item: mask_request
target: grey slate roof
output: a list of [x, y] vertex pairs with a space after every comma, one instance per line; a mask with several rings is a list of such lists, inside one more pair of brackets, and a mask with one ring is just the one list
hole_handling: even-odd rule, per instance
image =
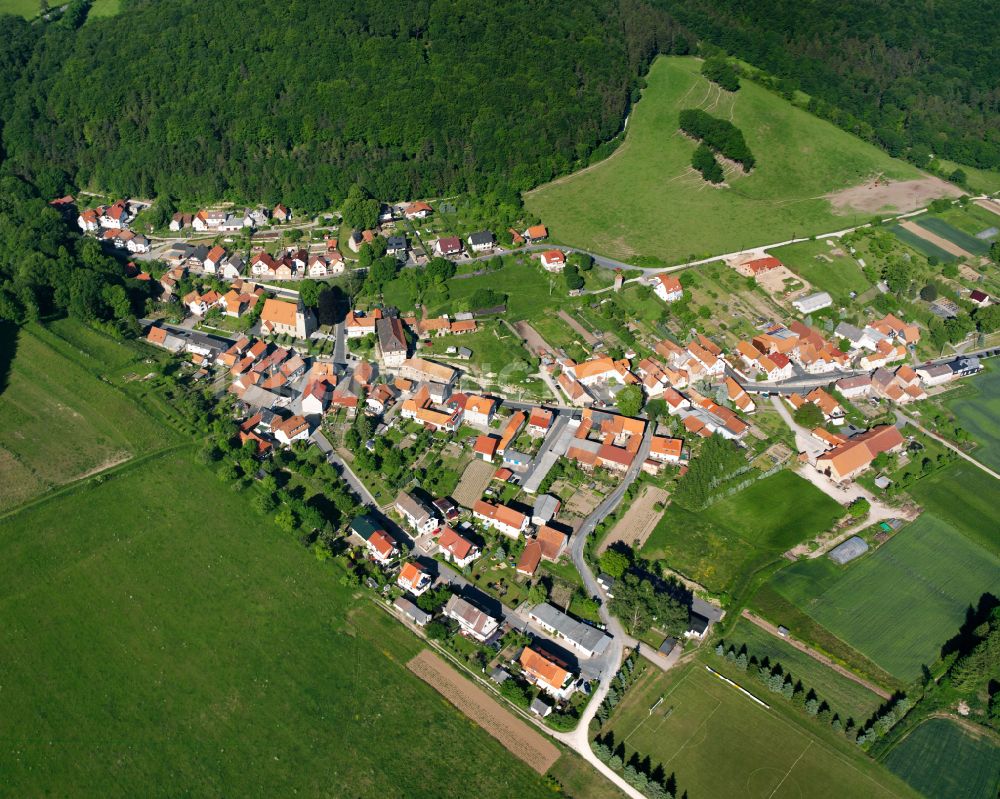
[[572, 645], [581, 651], [592, 655], [599, 655], [605, 650], [611, 641], [611, 637], [601, 630], [574, 619], [548, 603], [544, 603], [536, 606], [529, 614], [531, 618], [539, 623], [545, 628], [553, 630]]
[[481, 232], [472, 233], [469, 237], [470, 244], [474, 246], [479, 245], [492, 244], [494, 241], [494, 235], [489, 231], [479, 231]]

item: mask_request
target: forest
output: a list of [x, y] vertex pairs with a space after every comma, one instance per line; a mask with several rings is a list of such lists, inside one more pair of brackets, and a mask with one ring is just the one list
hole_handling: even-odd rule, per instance
[[932, 155], [985, 169], [1000, 169], [1000, 59], [996, 58], [998, 22], [996, 3], [973, 0], [937, 0], [932, 3], [904, 0], [831, 0], [821, 3], [803, 3], [796, 0], [656, 0], [658, 5], [704, 40], [776, 77], [775, 87], [791, 98], [798, 88], [811, 96], [808, 110], [923, 167]]
[[126, 0], [121, 15], [77, 26], [61, 20], [44, 24], [0, 16], [0, 35], [13, 46], [0, 57], [0, 94], [4, 149], [12, 171], [54, 197], [70, 186], [140, 197], [168, 194], [184, 202], [230, 200], [285, 204], [307, 211], [337, 207], [355, 182], [377, 198], [402, 199], [466, 192], [516, 200], [516, 193], [572, 169], [619, 132], [650, 61], [659, 52], [687, 52], [693, 44], [666, 14], [642, 0], [549, 0], [543, 14], [531, 0], [506, 0], [488, 5], [471, 0], [348, 0], [338, 3], [219, 0], [214, 2]]

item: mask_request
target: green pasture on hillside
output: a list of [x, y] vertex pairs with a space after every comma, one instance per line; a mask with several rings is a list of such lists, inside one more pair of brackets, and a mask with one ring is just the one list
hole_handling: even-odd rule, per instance
[[[746, 79], [737, 93], [726, 92], [700, 75], [701, 61], [691, 57], [661, 57], [652, 64], [642, 96], [629, 120], [625, 141], [613, 155], [589, 168], [526, 193], [527, 208], [542, 219], [559, 241], [624, 258], [649, 257], [668, 262], [684, 261], [693, 255], [711, 255], [842, 228], [867, 219], [869, 213], [837, 215], [824, 195], [861, 184], [879, 172], [892, 179], [915, 179], [921, 175], [915, 168], [813, 116]], [[748, 176], [730, 176], [728, 188], [711, 187], [689, 166], [696, 144], [678, 132], [678, 113], [685, 108], [700, 108], [739, 126], [758, 164]]]

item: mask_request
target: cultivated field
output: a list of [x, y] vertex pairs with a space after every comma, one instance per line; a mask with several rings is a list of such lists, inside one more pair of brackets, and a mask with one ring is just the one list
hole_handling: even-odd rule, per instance
[[968, 605], [975, 604], [983, 592], [1000, 590], [1000, 559], [968, 540], [945, 522], [926, 513], [873, 553], [841, 568], [826, 558], [800, 561], [774, 575], [773, 584], [777, 591], [829, 630], [904, 682], [919, 676], [921, 666], [936, 662], [942, 644], [958, 632]]
[[934, 246], [943, 250], [953, 256], [960, 258], [966, 258], [971, 257], [971, 253], [954, 243], [950, 239], [945, 237], [925, 226], [912, 221], [904, 221], [899, 224], [899, 227], [913, 234]]
[[885, 757], [885, 765], [926, 796], [935, 799], [995, 799], [1000, 785], [1000, 747], [984, 734], [974, 735], [956, 722], [941, 718], [932, 718], [922, 723]]
[[[708, 672], [700, 658], [688, 666], [666, 673], [649, 668], [619, 705], [609, 724], [617, 743], [624, 740], [627, 758], [635, 751], [661, 765], [667, 774], [675, 773], [679, 788], [693, 797], [748, 797], [754, 799], [819, 799], [839, 797], [908, 797], [917, 795], [881, 767], [859, 754], [856, 747], [811, 723], [806, 717], [794, 718], [791, 706], [764, 708]], [[785, 702], [765, 694], [764, 701]], [[662, 698], [655, 711], [649, 710]], [[752, 693], [758, 687], [748, 685]]]
[[738, 646], [745, 644], [750, 654], [755, 655], [760, 659], [766, 656], [773, 663], [778, 663], [796, 679], [801, 680], [806, 687], [812, 689], [844, 718], [851, 717], [860, 722], [868, 718], [884, 700], [876, 694], [816, 660], [793, 646], [786, 641], [769, 633], [745, 618], [740, 618], [726, 636], [726, 642]]
[[996, 556], [1000, 558], [1000, 538], [997, 534], [997, 510], [996, 503], [997, 481], [972, 464], [961, 461], [957, 461], [948, 467], [919, 480], [906, 490], [930, 514], [950, 524], [953, 528]]
[[615, 525], [601, 543], [598, 551], [602, 552], [616, 542], [623, 542], [628, 545], [641, 548], [657, 524], [661, 511], [656, 511], [654, 507], [657, 503], [664, 503], [669, 495], [664, 489], [653, 486], [646, 486], [638, 498], [633, 502], [624, 515]]
[[559, 750], [555, 745], [523, 720], [518, 718], [482, 689], [460, 675], [438, 655], [428, 650], [423, 650], [407, 664], [408, 668], [423, 680], [431, 685], [462, 712], [485, 730], [513, 754], [541, 774], [545, 773], [559, 757]]
[[994, 362], [985, 361], [986, 369], [981, 373], [965, 381], [966, 388], [963, 388], [962, 395], [946, 402], [947, 407], [955, 414], [961, 427], [967, 430], [971, 436], [979, 445], [971, 455], [994, 470], [1000, 470], [1000, 368]]
[[924, 229], [945, 239], [971, 255], [986, 255], [989, 250], [989, 243], [953, 226], [943, 219], [937, 216], [922, 216], [915, 219], [915, 224]]
[[475, 502], [482, 498], [483, 492], [489, 483], [497, 467], [492, 464], [477, 458], [470, 462], [463, 473], [460, 482], [453, 495], [453, 499], [463, 507], [471, 508]]
[[665, 558], [671, 567], [714, 591], [730, 590], [740, 576], [776, 557], [793, 546], [829, 528], [843, 513], [841, 506], [810, 483], [789, 470], [784, 470], [710, 506], [694, 514], [674, 504], [669, 506], [643, 547], [643, 554], [656, 558]]
[[[849, 226], [871, 215], [863, 206], [874, 189], [862, 188], [857, 197], [838, 198], [845, 208], [835, 211], [827, 194], [868, 183], [876, 174], [895, 181], [921, 178], [919, 171], [804, 111], [746, 80], [735, 95], [725, 92], [699, 75], [701, 62], [696, 58], [661, 57], [651, 66], [643, 96], [632, 113], [624, 143], [610, 159], [525, 194], [527, 208], [542, 218], [558, 240], [623, 258], [645, 256], [676, 263], [692, 256], [717, 254]], [[730, 177], [730, 188], [712, 188], [689, 166], [695, 144], [677, 132], [679, 110], [695, 106], [732, 121], [742, 130], [758, 164], [750, 175]], [[917, 199], [926, 199], [928, 185], [932, 194], [953, 194], [954, 187], [931, 178]], [[906, 196], [899, 203], [900, 210], [913, 198]], [[892, 204], [888, 194], [879, 206]]]
[[897, 224], [887, 228], [902, 242], [928, 257], [934, 257], [943, 263], [948, 263], [956, 260], [956, 255], [948, 248], [940, 246], [929, 238], [929, 234], [923, 235], [927, 233], [911, 223], [910, 226]]
[[5, 793], [14, 796], [327, 796], [333, 786], [348, 786], [351, 797], [552, 796], [537, 775], [405, 669], [422, 645], [396, 621], [331, 578], [330, 566], [319, 563], [185, 452], [175, 452], [125, 470], [98, 486], [83, 486], [0, 521], [0, 661], [3, 665], [0, 765]]
[[[0, 338], [0, 347], [6, 348], [0, 362], [10, 362], [9, 371], [0, 366], [0, 399], [0, 480], [6, 488], [0, 492], [0, 512], [47, 490], [123, 462], [141, 452], [162, 445], [173, 438], [128, 397], [99, 379], [83, 354], [56, 351], [67, 344], [38, 326], [22, 329], [16, 335], [8, 328]], [[136, 359], [134, 353], [119, 347], [126, 354], [121, 363]]]

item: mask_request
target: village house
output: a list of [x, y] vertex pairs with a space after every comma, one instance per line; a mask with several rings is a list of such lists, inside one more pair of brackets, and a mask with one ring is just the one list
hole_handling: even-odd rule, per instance
[[567, 535], [560, 531], [546, 524], [543, 524], [538, 527], [535, 537], [535, 539], [541, 548], [541, 554], [543, 559], [554, 562], [559, 558], [566, 546], [568, 541]]
[[401, 491], [397, 496], [394, 505], [395, 509], [412, 528], [420, 535], [432, 532], [439, 526], [439, 521], [433, 509], [420, 499], [405, 491]]
[[461, 568], [468, 566], [480, 555], [480, 549], [471, 541], [458, 533], [450, 527], [443, 527], [437, 539], [437, 552], [448, 561]]
[[541, 558], [541, 547], [535, 540], [529, 540], [526, 544], [521, 553], [515, 566], [516, 573], [529, 577], [533, 577], [540, 564]]
[[493, 418], [496, 407], [496, 401], [491, 398], [477, 395], [470, 395], [466, 398], [464, 420], [468, 424], [483, 427], [487, 427]]
[[868, 374], [859, 376], [842, 378], [835, 383], [836, 389], [847, 399], [854, 399], [869, 396], [871, 392], [871, 378]]
[[366, 407], [372, 412], [376, 414], [383, 414], [395, 401], [398, 395], [397, 389], [385, 383], [376, 385], [366, 396]]
[[423, 382], [434, 383], [444, 387], [449, 390], [457, 378], [458, 371], [452, 368], [420, 357], [412, 357], [405, 360], [399, 368], [399, 375], [405, 379], [417, 382]]
[[900, 366], [894, 371], [884, 368], [878, 368], [871, 374], [871, 384], [873, 394], [900, 404], [905, 404], [924, 399], [928, 396], [921, 385], [920, 378], [916, 371], [908, 365], [904, 364]]
[[610, 635], [597, 628], [575, 619], [548, 603], [543, 603], [534, 607], [529, 613], [529, 620], [561, 642], [565, 643], [573, 650], [587, 657], [595, 657], [603, 654], [612, 640]]
[[532, 408], [529, 415], [527, 425], [527, 433], [534, 438], [540, 438], [545, 436], [552, 424], [554, 416], [552, 412], [543, 408]]
[[433, 583], [433, 579], [430, 573], [418, 563], [410, 561], [403, 565], [396, 579], [396, 584], [402, 589], [418, 597], [427, 591]]
[[226, 256], [226, 252], [223, 247], [216, 245], [211, 248], [207, 254], [203, 266], [205, 272], [209, 274], [216, 274]]
[[519, 662], [522, 668], [522, 672], [528, 680], [539, 687], [542, 691], [558, 701], [565, 701], [571, 696], [574, 690], [574, 677], [567, 664], [554, 655], [534, 646], [525, 646], [519, 657]]
[[387, 564], [398, 555], [400, 551], [398, 546], [394, 539], [386, 532], [382, 530], [378, 530], [371, 535], [365, 542], [365, 546], [369, 556], [376, 562], [383, 566]]
[[480, 231], [470, 235], [467, 240], [471, 250], [475, 253], [479, 253], [490, 250], [494, 247], [495, 241], [494, 235], [489, 231]]
[[211, 308], [221, 304], [222, 296], [212, 289], [202, 294], [195, 290], [189, 293], [182, 298], [182, 302], [192, 314], [199, 316], [205, 316]]
[[192, 226], [193, 218], [193, 214], [178, 212], [173, 215], [168, 227], [170, 231], [176, 232]]
[[653, 284], [655, 295], [665, 302], [671, 303], [682, 299], [683, 295], [683, 289], [679, 279], [674, 275], [666, 273], [661, 273], [653, 278]]
[[756, 408], [756, 404], [750, 395], [745, 391], [743, 387], [732, 378], [727, 376], [724, 382], [727, 392], [727, 398], [736, 408], [742, 412], [747, 414], [755, 412]]
[[278, 223], [285, 223], [290, 221], [292, 217], [292, 214], [289, 208], [279, 202], [274, 208], [271, 214], [271, 218]]
[[96, 232], [100, 227], [100, 223], [97, 210], [93, 209], [88, 209], [81, 212], [78, 216], [77, 223], [83, 232], [88, 233]]
[[389, 368], [399, 368], [406, 359], [408, 346], [402, 323], [398, 317], [384, 317], [376, 321], [378, 351], [384, 365]]
[[457, 255], [463, 252], [463, 248], [461, 240], [455, 236], [446, 236], [438, 239], [433, 246], [433, 251], [435, 255], [444, 257]]
[[902, 451], [905, 442], [898, 429], [892, 425], [884, 425], [855, 436], [818, 457], [816, 463], [816, 469], [838, 483], [852, 479], [868, 468], [879, 454]]
[[506, 536], [513, 538], [517, 538], [528, 531], [530, 521], [528, 516], [503, 504], [495, 504], [482, 500], [477, 500], [473, 507], [473, 517], [488, 527], [494, 529]]
[[823, 415], [824, 421], [838, 426], [843, 424], [845, 420], [845, 411], [836, 399], [822, 388], [816, 388], [804, 397], [797, 393], [792, 393], [785, 398], [795, 411], [808, 403], [813, 403], [819, 408]]
[[660, 436], [654, 436], [651, 441], [649, 457], [653, 460], [664, 463], [677, 464], [681, 462], [683, 451], [683, 439]]
[[764, 273], [780, 267], [783, 265], [778, 259], [772, 256], [768, 256], [763, 258], [753, 259], [735, 265], [735, 271], [742, 276], [756, 278]]
[[486, 643], [492, 640], [498, 632], [500, 625], [499, 621], [463, 598], [453, 595], [444, 606], [443, 612], [446, 617], [455, 620], [459, 625], [461, 633], [482, 643]]
[[403, 212], [406, 219], [410, 220], [426, 218], [432, 214], [433, 210], [431, 206], [425, 202], [417, 201], [406, 205]]
[[329, 406], [335, 386], [325, 380], [319, 380], [311, 380], [304, 389], [301, 399], [302, 412], [307, 415], [323, 415]]
[[294, 415], [280, 423], [272, 426], [272, 431], [276, 440], [280, 443], [287, 445], [291, 445], [294, 441], [308, 439], [310, 431], [309, 424], [305, 418], [299, 415]]
[[375, 333], [376, 329], [376, 322], [382, 317], [382, 313], [380, 309], [375, 309], [369, 316], [360, 311], [354, 310], [348, 312], [345, 318], [344, 325], [345, 332], [348, 339], [360, 338], [366, 335]]
[[857, 362], [861, 369], [872, 370], [906, 359], [907, 354], [906, 344], [901, 343], [895, 343], [887, 337], [877, 342], [873, 352], [864, 353]]
[[525, 241], [530, 244], [544, 239], [548, 237], [548, 233], [547, 228], [543, 225], [539, 224], [530, 227], [525, 230], [522, 236]]
[[542, 266], [548, 271], [553, 272], [561, 272], [565, 269], [566, 259], [565, 254], [559, 250], [549, 250], [542, 253], [540, 257]]
[[121, 229], [127, 227], [130, 217], [127, 205], [122, 199], [109, 206], [104, 208], [99, 211], [99, 219], [101, 227], [108, 229]]
[[386, 240], [386, 254], [398, 257], [402, 256], [404, 261], [408, 250], [407, 237], [400, 235], [389, 236]]
[[476, 456], [487, 462], [493, 462], [499, 443], [499, 439], [491, 435], [479, 435], [474, 442], [473, 451]]

